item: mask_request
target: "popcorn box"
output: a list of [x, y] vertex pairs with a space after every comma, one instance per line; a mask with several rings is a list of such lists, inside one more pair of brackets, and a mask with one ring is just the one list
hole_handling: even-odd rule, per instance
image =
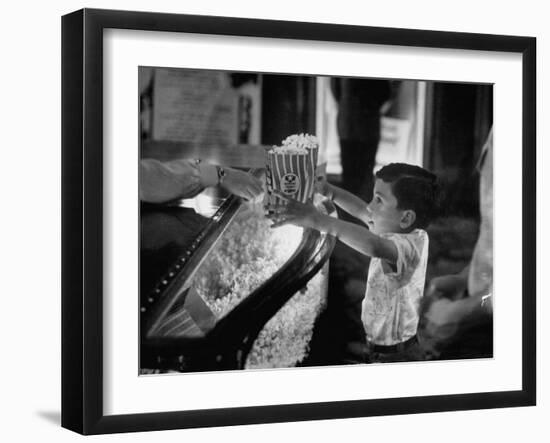
[[318, 159], [318, 142], [314, 136], [301, 134], [288, 137], [283, 141], [282, 146], [275, 146], [266, 152], [266, 185], [267, 191], [264, 204], [279, 204], [285, 201], [273, 194], [274, 190], [289, 197], [304, 203], [312, 200], [315, 188], [317, 157]]

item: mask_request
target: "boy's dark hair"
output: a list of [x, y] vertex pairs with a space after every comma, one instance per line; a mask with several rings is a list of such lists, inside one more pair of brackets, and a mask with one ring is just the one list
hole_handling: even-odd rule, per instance
[[401, 163], [393, 163], [385, 166], [376, 173], [375, 177], [391, 184], [392, 191], [397, 200], [397, 207], [402, 210], [409, 209], [414, 210], [417, 218], [411, 228], [426, 228], [433, 219], [438, 216], [439, 196], [439, 185], [436, 175], [418, 166]]

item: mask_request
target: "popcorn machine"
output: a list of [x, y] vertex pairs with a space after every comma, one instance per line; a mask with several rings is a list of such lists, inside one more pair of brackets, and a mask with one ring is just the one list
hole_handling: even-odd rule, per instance
[[140, 328], [141, 332], [140, 369], [142, 374], [172, 371], [196, 371], [229, 369], [289, 367], [299, 364], [307, 355], [315, 321], [325, 307], [328, 281], [328, 260], [336, 239], [318, 232], [291, 226], [271, 229], [269, 220], [265, 218], [261, 203], [246, 203], [235, 197], [210, 197], [210, 206], [195, 208], [182, 206], [162, 207], [143, 205], [141, 213], [142, 233], [140, 299]]

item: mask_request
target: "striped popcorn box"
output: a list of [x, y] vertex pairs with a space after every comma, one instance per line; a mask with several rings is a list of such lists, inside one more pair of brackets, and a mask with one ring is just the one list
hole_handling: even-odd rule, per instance
[[282, 199], [273, 194], [274, 189], [289, 197], [304, 203], [312, 200], [315, 187], [316, 168], [318, 155], [318, 142], [316, 137], [306, 134], [300, 134], [287, 137], [280, 146], [275, 146], [266, 152], [266, 185], [267, 191], [264, 204], [278, 204], [283, 203]]

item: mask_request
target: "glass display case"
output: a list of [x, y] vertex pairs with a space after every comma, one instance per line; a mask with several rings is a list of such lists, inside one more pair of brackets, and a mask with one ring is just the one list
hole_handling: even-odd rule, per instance
[[[141, 242], [140, 271], [141, 329], [140, 374], [174, 371], [186, 372], [191, 371], [293, 367], [306, 357], [315, 321], [326, 305], [328, 278], [328, 260], [336, 239], [318, 232], [291, 226], [272, 229], [270, 220], [265, 217], [262, 202], [247, 202], [210, 191], [169, 206], [141, 205]], [[336, 212], [330, 202], [318, 196], [316, 202], [320, 209], [335, 216]]]

